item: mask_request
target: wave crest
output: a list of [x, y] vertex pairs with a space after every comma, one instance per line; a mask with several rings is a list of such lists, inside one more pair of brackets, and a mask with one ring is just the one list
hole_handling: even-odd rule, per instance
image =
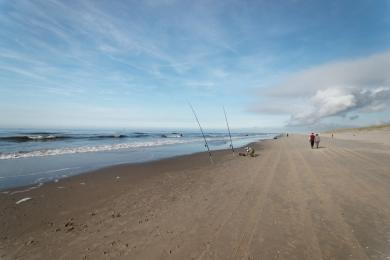
[[147, 142], [131, 143], [126, 143], [107, 145], [90, 146], [86, 146], [70, 148], [46, 149], [30, 151], [27, 152], [23, 151], [8, 153], [0, 153], [0, 160], [9, 159], [26, 158], [30, 157], [45, 156], [60, 155], [80, 153], [110, 151], [123, 149], [140, 148], [152, 147], [166, 145], [181, 144], [195, 142], [199, 140], [191, 139], [193, 140], [159, 140]]

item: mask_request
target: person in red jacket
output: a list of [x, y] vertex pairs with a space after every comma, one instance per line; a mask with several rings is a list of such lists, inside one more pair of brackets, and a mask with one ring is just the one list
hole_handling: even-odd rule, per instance
[[312, 134], [309, 136], [309, 141], [311, 145], [312, 150], [313, 149], [315, 140], [315, 136], [314, 133], [310, 133]]

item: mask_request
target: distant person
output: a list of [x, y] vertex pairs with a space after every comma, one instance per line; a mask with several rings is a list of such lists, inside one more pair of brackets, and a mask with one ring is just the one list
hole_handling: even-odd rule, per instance
[[332, 133], [331, 137], [334, 138], [334, 134]]
[[317, 133], [315, 136], [315, 141], [314, 139], [316, 146], [317, 150], [319, 148], [320, 138], [319, 134]]
[[289, 135], [287, 132], [286, 136], [288, 137]]
[[314, 133], [310, 133], [312, 134], [309, 136], [309, 140], [312, 150], [314, 147], [315, 137]]

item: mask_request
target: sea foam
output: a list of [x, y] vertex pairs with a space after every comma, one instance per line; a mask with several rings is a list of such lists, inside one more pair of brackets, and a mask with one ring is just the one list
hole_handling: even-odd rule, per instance
[[196, 142], [202, 139], [180, 140], [176, 139], [174, 140], [158, 140], [146, 142], [139, 142], [125, 143], [105, 145], [90, 146], [70, 147], [51, 149], [44, 149], [25, 152], [0, 153], [0, 160], [13, 159], [34, 157], [43, 156], [48, 156], [81, 153], [110, 151], [123, 149], [142, 148], [153, 147], [167, 145], [180, 144]]
[[[181, 138], [183, 136], [179, 132], [165, 135], [159, 139], [144, 141], [138, 141], [110, 144], [92, 145], [88, 145], [73, 147], [66, 147], [39, 149], [27, 151], [5, 152], [0, 152], [0, 160], [1, 160], [36, 157], [49, 156], [72, 154], [80, 153], [97, 152], [112, 151], [124, 149], [132, 149], [154, 147], [169, 145], [186, 144], [203, 142], [203, 137]], [[216, 145], [214, 144], [220, 145], [229, 141], [229, 137], [226, 136], [222, 137], [217, 135], [209, 134], [205, 136], [209, 144]], [[233, 136], [232, 139], [235, 140], [250, 138], [252, 139], [257, 137], [264, 140], [264, 135], [241, 136]], [[126, 137], [126, 135], [107, 135], [103, 136], [95, 136], [98, 138], [107, 138], [109, 137], [122, 138]], [[136, 133], [137, 135], [143, 133]]]

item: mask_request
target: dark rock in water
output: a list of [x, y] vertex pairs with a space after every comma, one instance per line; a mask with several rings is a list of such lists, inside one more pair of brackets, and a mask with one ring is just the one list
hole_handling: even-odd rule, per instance
[[183, 137], [183, 134], [174, 132], [173, 132], [169, 134], [162, 134], [161, 137], [164, 138], [176, 138]]

